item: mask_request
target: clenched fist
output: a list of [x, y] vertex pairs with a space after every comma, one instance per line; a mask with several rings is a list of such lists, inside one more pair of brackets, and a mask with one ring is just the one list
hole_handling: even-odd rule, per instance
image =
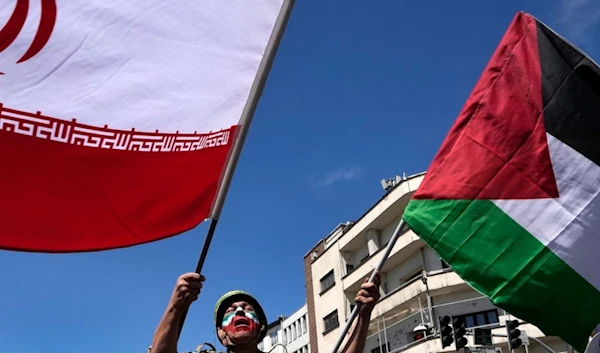
[[176, 310], [187, 310], [191, 303], [197, 299], [202, 287], [202, 282], [205, 281], [205, 277], [196, 273], [187, 273], [180, 276], [177, 281], [170, 301], [170, 306]]
[[373, 282], [369, 282], [369, 278], [366, 278], [355, 298], [355, 302], [362, 304], [359, 314], [363, 315], [370, 315], [373, 309], [377, 303], [380, 297], [379, 287], [380, 285], [380, 280], [381, 276], [378, 272], [375, 277]]

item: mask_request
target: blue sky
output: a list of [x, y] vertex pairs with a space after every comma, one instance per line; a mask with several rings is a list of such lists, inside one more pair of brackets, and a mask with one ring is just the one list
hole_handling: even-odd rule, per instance
[[[204, 341], [215, 342], [212, 318], [213, 304], [222, 293], [237, 288], [253, 292], [264, 305], [270, 319], [296, 311], [305, 301], [302, 257], [318, 240], [326, 236], [338, 223], [357, 218], [383, 194], [379, 181], [397, 174], [424, 172], [517, 10], [529, 11], [567, 37], [596, 59], [600, 59], [600, 49], [595, 43], [600, 37], [600, 7], [595, 0], [409, 1], [335, 1], [298, 0], [248, 138], [204, 270], [207, 281], [199, 300], [192, 306], [180, 342], [180, 351], [191, 350]], [[128, 249], [89, 254], [55, 255], [0, 252], [0, 352], [79, 353], [92, 350], [100, 352], [143, 352], [149, 344], [178, 274], [194, 270], [207, 225], [203, 224], [193, 231], [167, 240]]]

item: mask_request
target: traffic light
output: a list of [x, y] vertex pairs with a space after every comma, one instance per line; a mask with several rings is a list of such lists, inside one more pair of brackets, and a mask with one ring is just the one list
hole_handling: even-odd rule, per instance
[[521, 346], [522, 344], [522, 340], [520, 339], [521, 331], [517, 328], [519, 324], [518, 320], [511, 320], [506, 323], [508, 334], [508, 341], [509, 349], [513, 350]]
[[440, 319], [440, 334], [441, 338], [442, 348], [445, 348], [451, 345], [452, 345], [453, 341], [454, 341], [453, 336], [453, 331], [451, 325], [450, 327], [451, 318], [448, 316], [444, 316], [444, 317]]
[[462, 317], [454, 318], [453, 323], [452, 323], [455, 341], [456, 341], [455, 345], [457, 351], [465, 347], [468, 343], [466, 336], [465, 338], [466, 332], [466, 320]]

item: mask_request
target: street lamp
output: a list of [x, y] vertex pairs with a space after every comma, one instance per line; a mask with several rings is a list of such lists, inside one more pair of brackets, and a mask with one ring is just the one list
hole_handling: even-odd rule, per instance
[[424, 338], [428, 335], [430, 329], [426, 324], [422, 323], [418, 325], [413, 329], [414, 337], [415, 342]]
[[287, 353], [288, 353], [288, 351], [286, 345], [285, 345], [281, 343], [278, 343], [276, 344], [272, 347], [271, 348], [267, 353], [269, 353], [273, 351], [277, 346], [281, 346], [284, 350]]

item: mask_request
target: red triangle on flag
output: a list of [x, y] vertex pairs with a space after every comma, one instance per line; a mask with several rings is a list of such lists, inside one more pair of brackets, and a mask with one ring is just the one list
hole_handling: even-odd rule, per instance
[[541, 70], [537, 40], [536, 19], [521, 12], [514, 19], [437, 155], [432, 163], [424, 180], [413, 198], [422, 199], [530, 199], [559, 197], [547, 143], [543, 115]]

